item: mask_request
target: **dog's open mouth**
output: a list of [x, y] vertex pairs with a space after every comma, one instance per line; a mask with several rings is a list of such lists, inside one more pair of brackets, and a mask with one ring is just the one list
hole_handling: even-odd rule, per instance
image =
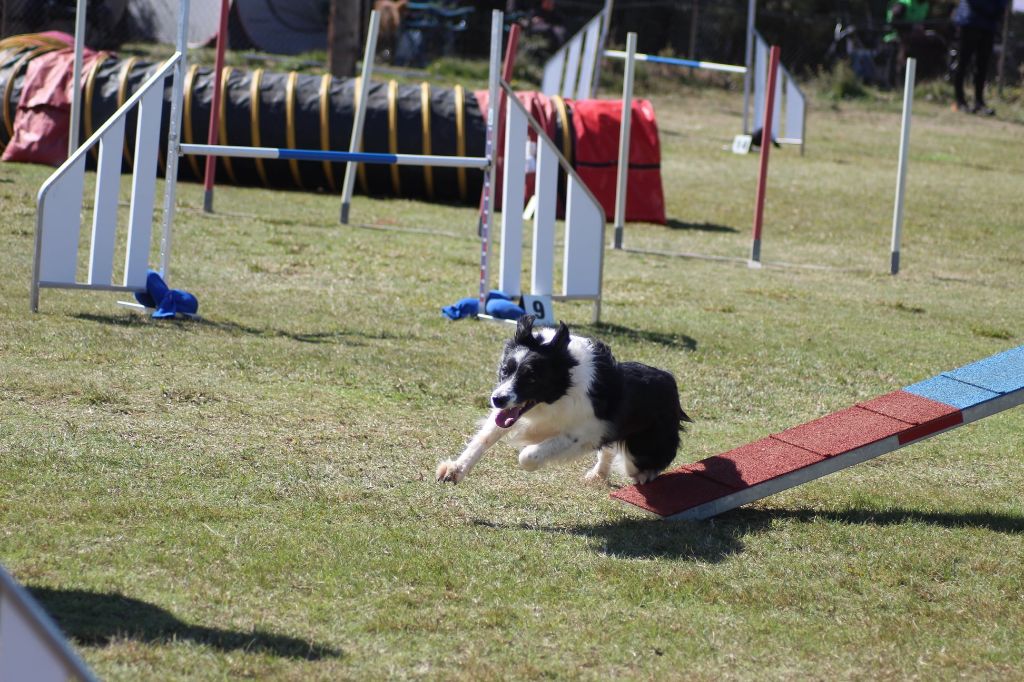
[[496, 416], [495, 421], [498, 426], [506, 429], [512, 426], [521, 416], [535, 405], [536, 401], [528, 401], [522, 404], [500, 410]]

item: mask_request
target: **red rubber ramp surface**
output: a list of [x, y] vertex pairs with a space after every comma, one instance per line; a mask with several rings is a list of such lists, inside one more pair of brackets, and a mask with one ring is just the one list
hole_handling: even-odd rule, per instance
[[784, 431], [716, 456], [680, 467], [647, 484], [625, 487], [613, 493], [613, 497], [666, 517], [694, 510], [694, 518], [704, 518], [889, 452], [909, 443], [958, 425], [963, 421], [961, 411], [952, 406], [902, 391], [896, 391]]
[[769, 437], [723, 453], [673, 470], [646, 484], [625, 487], [613, 493], [612, 497], [634, 505], [661, 516], [671, 516], [816, 462], [822, 460], [822, 456]]
[[663, 474], [649, 483], [624, 487], [612, 493], [612, 497], [631, 504], [661, 516], [668, 516], [722, 497], [734, 491], [734, 489], [684, 469], [677, 469]]
[[898, 434], [899, 444], [904, 445], [963, 423], [962, 411], [953, 406], [900, 390], [858, 404], [857, 406], [914, 425]]

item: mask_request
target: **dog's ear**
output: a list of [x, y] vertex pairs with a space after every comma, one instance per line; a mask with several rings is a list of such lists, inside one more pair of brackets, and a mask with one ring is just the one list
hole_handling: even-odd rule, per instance
[[564, 321], [559, 323], [558, 329], [548, 344], [546, 344], [551, 350], [561, 351], [567, 349], [570, 341], [570, 334], [569, 329]]
[[527, 314], [520, 317], [517, 322], [517, 328], [514, 337], [515, 343], [520, 345], [529, 347], [533, 345], [535, 340], [532, 333], [535, 317]]

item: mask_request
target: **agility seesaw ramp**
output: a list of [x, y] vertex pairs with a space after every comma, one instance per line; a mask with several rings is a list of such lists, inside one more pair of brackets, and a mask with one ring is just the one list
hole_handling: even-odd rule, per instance
[[668, 519], [704, 520], [748, 503], [816, 479], [1024, 403], [1024, 346], [1020, 346], [806, 423], [712, 457], [674, 469], [646, 484], [629, 486], [612, 493], [613, 497]]

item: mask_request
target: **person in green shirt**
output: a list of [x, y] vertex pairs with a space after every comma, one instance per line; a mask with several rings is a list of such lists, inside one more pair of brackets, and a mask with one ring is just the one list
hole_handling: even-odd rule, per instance
[[886, 22], [893, 30], [883, 37], [883, 44], [887, 47], [888, 55], [886, 71], [888, 85], [894, 85], [898, 75], [903, 72], [907, 58], [913, 51], [913, 46], [922, 46], [927, 42], [923, 23], [928, 19], [930, 12], [930, 2], [919, 0], [895, 0], [888, 8], [886, 14]]
[[920, 30], [919, 24], [928, 18], [930, 11], [930, 2], [919, 0], [897, 0], [888, 7], [886, 14], [886, 23], [893, 25], [895, 30], [884, 37], [885, 42], [892, 42], [898, 39], [903, 39], [904, 35], [916, 29]]

